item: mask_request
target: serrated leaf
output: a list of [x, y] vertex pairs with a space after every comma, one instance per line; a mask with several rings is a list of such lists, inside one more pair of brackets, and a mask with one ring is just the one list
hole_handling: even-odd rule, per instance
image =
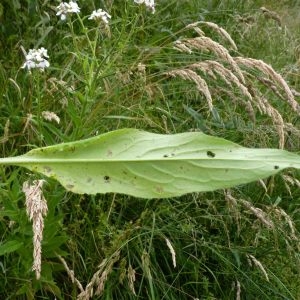
[[300, 168], [300, 156], [283, 150], [271, 149], [249, 149], [223, 139], [206, 135], [199, 132], [193, 132], [170, 135], [157, 134], [131, 129], [122, 129], [77, 142], [66, 143], [32, 150], [23, 156], [2, 159], [0, 163], [23, 166], [33, 171], [39, 172], [56, 179], [68, 190], [77, 193], [95, 194], [100, 193], [121, 193], [144, 198], [163, 198], [177, 196], [192, 192], [212, 191], [218, 189], [231, 187], [264, 178], [274, 174], [283, 169], [291, 167]]

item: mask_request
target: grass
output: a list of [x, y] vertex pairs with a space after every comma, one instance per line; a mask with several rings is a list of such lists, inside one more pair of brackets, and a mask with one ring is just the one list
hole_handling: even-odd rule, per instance
[[[158, 1], [155, 14], [131, 1], [102, 1], [100, 6], [112, 15], [108, 30], [86, 18], [99, 3], [92, 1], [78, 2], [82, 13], [73, 15], [64, 23], [56, 16], [55, 5], [45, 1], [3, 2], [0, 6], [0, 42], [1, 114], [0, 118], [1, 156], [6, 157], [21, 154], [33, 148], [86, 138], [118, 128], [133, 127], [160, 133], [172, 133], [193, 130], [201, 130], [211, 135], [220, 136], [249, 147], [282, 147], [295, 152], [299, 151], [299, 115], [293, 110], [285, 86], [261, 68], [237, 62], [236, 57], [261, 59], [272, 66], [287, 82], [292, 89], [299, 92], [299, 58], [297, 54], [299, 35], [298, 26], [287, 17], [300, 5], [296, 2], [274, 6], [274, 2], [221, 0], [204, 3], [197, 1]], [[0, 299], [89, 299], [83, 297], [86, 286], [95, 299], [235, 299], [300, 299], [299, 280], [300, 267], [299, 254], [299, 171], [289, 170], [275, 177], [230, 190], [188, 195], [176, 199], [160, 200], [141, 200], [118, 194], [90, 196], [69, 194], [53, 180], [48, 180], [43, 189], [48, 205], [42, 244], [42, 266], [41, 277], [38, 281], [31, 269], [33, 261], [32, 226], [26, 215], [22, 186], [24, 181], [38, 179], [39, 175], [15, 168], [1, 168], [0, 201], [0, 256]], [[26, 49], [44, 47], [48, 50], [50, 67], [43, 72], [20, 69], [25, 59], [20, 46]], [[209, 40], [196, 50], [192, 45], [199, 37], [194, 28], [186, 29], [187, 25], [200, 20], [211, 22], [224, 28], [236, 43], [238, 51], [232, 50], [230, 43], [213, 28], [203, 23], [198, 26]], [[277, 12], [284, 22], [280, 29], [275, 20], [266, 18], [260, 9], [261, 5]], [[53, 112], [60, 117], [60, 123], [45, 120], [41, 113], [45, 111]], [[193, 50], [191, 54], [174, 49], [174, 43], [178, 40]], [[213, 62], [219, 63], [223, 72], [208, 73], [213, 67]], [[232, 62], [215, 49], [218, 45], [232, 57]], [[204, 91], [203, 79], [211, 96], [213, 109]], [[183, 78], [182, 70], [189, 72], [190, 76]], [[234, 74], [237, 80], [223, 74]], [[172, 264], [176, 254], [176, 267]], [[245, 78], [243, 82], [238, 69]]]

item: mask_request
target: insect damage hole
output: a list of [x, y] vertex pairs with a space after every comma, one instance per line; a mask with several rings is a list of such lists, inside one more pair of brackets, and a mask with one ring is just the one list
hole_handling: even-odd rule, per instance
[[211, 151], [207, 151], [207, 156], [213, 158], [217, 155], [215, 153]]
[[103, 178], [105, 182], [105, 183], [109, 183], [111, 180], [110, 176], [105, 175]]
[[280, 166], [276, 165], [275, 164], [274, 169], [278, 170], [276, 169], [279, 169], [279, 167]]

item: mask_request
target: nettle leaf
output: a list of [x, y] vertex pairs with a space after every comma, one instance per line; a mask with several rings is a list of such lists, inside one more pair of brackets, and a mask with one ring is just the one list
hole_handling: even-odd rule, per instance
[[145, 198], [163, 198], [177, 196], [192, 192], [212, 191], [218, 189], [231, 187], [264, 178], [274, 174], [285, 168], [300, 168], [300, 156], [283, 150], [271, 149], [249, 149], [223, 139], [206, 135], [199, 132], [193, 132], [170, 135], [155, 134], [133, 129], [123, 129], [103, 134], [89, 139], [47, 147], [35, 149], [22, 156], [1, 159], [0, 163], [22, 166], [34, 171], [56, 179], [68, 190], [77, 193], [95, 194], [100, 193], [120, 193]]

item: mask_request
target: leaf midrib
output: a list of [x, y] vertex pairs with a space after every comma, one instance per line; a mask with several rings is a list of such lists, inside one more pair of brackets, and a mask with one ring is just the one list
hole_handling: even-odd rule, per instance
[[[0, 164], [36, 164], [54, 163], [60, 164], [69, 163], [67, 164], [74, 163], [114, 163], [125, 162], [123, 163], [140, 162], [142, 163], [147, 162], [152, 162], [185, 161], [196, 161], [194, 160], [203, 161], [219, 162], [226, 161], [230, 161], [234, 162], [237, 161], [241, 162], [243, 161], [247, 163], [248, 161], [262, 163], [262, 159], [263, 158], [235, 158], [233, 159], [229, 157], [227, 158], [216, 158], [186, 157], [178, 158], [174, 157], [166, 158], [147, 158], [125, 159], [106, 159], [96, 158], [92, 159], [82, 158], [71, 158], [73, 159], [65, 158], [59, 159], [55, 158], [51, 159], [38, 158], [36, 159], [20, 157], [16, 157], [14, 158], [4, 158], [0, 159]], [[279, 163], [284, 163], [288, 165], [300, 165], [300, 161], [291, 161], [291, 159], [272, 159], [268, 158], [267, 161], [263, 162], [264, 164]]]

